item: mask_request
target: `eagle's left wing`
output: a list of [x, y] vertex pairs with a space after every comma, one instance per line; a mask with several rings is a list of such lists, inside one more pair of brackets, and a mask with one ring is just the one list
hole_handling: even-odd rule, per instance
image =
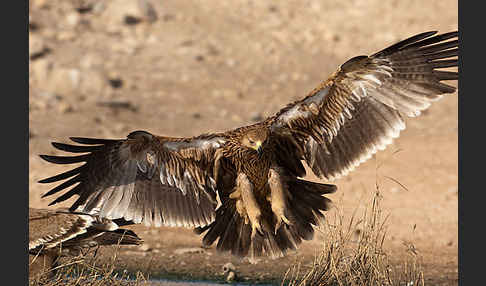
[[296, 175], [301, 175], [295, 159], [289, 161], [288, 156], [304, 159], [318, 177], [332, 179], [346, 174], [379, 150], [384, 149], [406, 127], [401, 114], [413, 117], [429, 107], [432, 102], [439, 99], [445, 93], [453, 93], [457, 88], [442, 83], [443, 80], [458, 80], [458, 73], [454, 71], [436, 70], [440, 68], [458, 67], [458, 32], [452, 32], [438, 35], [434, 32], [426, 32], [401, 41], [373, 55], [352, 58], [342, 65], [339, 70], [302, 100], [290, 104], [281, 110], [273, 117], [267, 119], [274, 134], [278, 134], [277, 146], [287, 146], [277, 150], [279, 160]]
[[60, 174], [38, 181], [44, 184], [66, 180], [42, 196], [50, 196], [70, 188], [67, 192], [56, 198], [51, 204], [61, 202], [77, 195], [77, 199], [69, 210], [93, 214], [112, 219], [122, 218], [126, 220], [153, 226], [174, 226], [195, 227], [209, 225], [215, 218], [216, 196], [216, 187], [213, 173], [218, 151], [225, 139], [215, 134], [205, 134], [190, 138], [176, 138], [157, 136], [144, 131], [136, 131], [129, 134], [126, 139], [100, 139], [71, 137], [71, 140], [79, 144], [52, 143], [56, 149], [73, 153], [83, 153], [82, 155], [66, 156], [40, 155], [44, 160], [57, 164], [73, 164], [85, 162], [84, 164]]

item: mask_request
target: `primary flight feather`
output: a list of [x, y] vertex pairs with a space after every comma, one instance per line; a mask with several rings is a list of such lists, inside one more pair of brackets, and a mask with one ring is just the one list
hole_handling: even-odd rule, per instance
[[86, 154], [75, 156], [60, 156], [40, 155], [43, 159], [58, 164], [86, 163], [77, 168], [40, 181], [45, 184], [70, 178], [44, 195], [53, 195], [69, 187], [75, 186], [51, 203], [61, 202], [75, 195], [79, 196], [70, 209], [95, 214], [112, 219], [120, 218], [156, 226], [164, 225], [194, 227], [198, 233], [204, 234], [203, 243], [209, 246], [217, 241], [217, 249], [241, 256], [284, 256], [289, 249], [296, 249], [302, 240], [312, 239], [315, 227], [324, 217], [323, 212], [329, 208], [331, 202], [324, 195], [336, 191], [335, 185], [305, 181], [301, 179], [305, 174], [304, 161], [317, 177], [330, 180], [343, 176], [392, 142], [406, 126], [402, 116], [416, 117], [444, 94], [455, 92], [456, 88], [442, 82], [458, 79], [458, 72], [444, 69], [458, 67], [458, 32], [443, 33], [427, 32], [408, 38], [370, 56], [359, 56], [346, 61], [339, 69], [301, 100], [289, 104], [274, 115], [258, 123], [219, 133], [205, 134], [190, 138], [175, 138], [155, 135], [145, 131], [136, 131], [129, 134], [126, 139], [113, 140], [72, 137], [71, 140], [82, 145], [53, 143], [54, 147], [63, 151]]

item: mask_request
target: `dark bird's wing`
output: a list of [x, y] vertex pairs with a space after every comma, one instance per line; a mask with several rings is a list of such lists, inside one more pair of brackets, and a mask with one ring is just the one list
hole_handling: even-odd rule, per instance
[[[317, 176], [331, 179], [343, 176], [373, 155], [378, 150], [384, 149], [406, 127], [401, 114], [412, 117], [417, 116], [433, 102], [441, 98], [442, 94], [455, 92], [455, 87], [442, 83], [445, 80], [458, 80], [458, 71], [442, 70], [446, 68], [458, 68], [458, 32], [452, 32], [438, 35], [434, 32], [426, 32], [401, 41], [371, 56], [358, 56], [347, 61], [330, 78], [315, 89], [305, 98], [288, 105], [271, 118], [267, 119], [274, 134], [280, 134], [276, 146], [285, 145], [288, 150], [277, 154], [291, 154], [305, 160]], [[285, 158], [280, 158], [284, 165], [296, 175], [302, 172], [302, 168], [296, 166], [296, 162]]]
[[49, 183], [68, 179], [42, 196], [55, 194], [71, 186], [71, 189], [55, 199], [51, 204], [61, 202], [75, 195], [79, 196], [69, 210], [95, 214], [110, 219], [123, 219], [137, 223], [158, 226], [162, 225], [192, 227], [204, 226], [212, 222], [215, 216], [216, 198], [215, 184], [212, 173], [216, 151], [225, 140], [215, 135], [203, 135], [192, 138], [178, 138], [158, 137], [144, 131], [136, 131], [129, 134], [126, 139], [116, 140], [107, 139], [71, 138], [71, 140], [82, 145], [73, 145], [61, 143], [52, 143], [55, 148], [68, 152], [85, 154], [74, 156], [60, 156], [40, 155], [44, 160], [58, 164], [86, 163], [66, 172], [44, 179], [38, 182]]
[[141, 244], [142, 240], [131, 230], [120, 229], [116, 223], [108, 219], [81, 213], [73, 213], [66, 209], [41, 209], [29, 208], [29, 253], [34, 254], [59, 247], [66, 249], [76, 249], [85, 248], [98, 245], [134, 245]]
[[29, 251], [35, 251], [53, 248], [66, 241], [72, 239], [81, 234], [86, 233], [86, 229], [91, 226], [94, 219], [90, 216], [82, 216], [62, 213], [55, 210], [29, 208]]

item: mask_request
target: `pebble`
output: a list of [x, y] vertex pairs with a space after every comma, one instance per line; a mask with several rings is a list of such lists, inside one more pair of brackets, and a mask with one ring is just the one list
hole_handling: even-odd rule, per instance
[[197, 248], [196, 247], [192, 248], [179, 248], [173, 251], [174, 254], [178, 255], [189, 254], [200, 253], [204, 253], [205, 251], [205, 250], [201, 248]]
[[66, 23], [71, 27], [75, 27], [79, 24], [80, 20], [80, 16], [79, 13], [75, 12], [71, 12], [73, 13], [69, 13], [66, 17]]
[[52, 63], [49, 59], [45, 58], [40, 58], [35, 61], [31, 61], [30, 64], [30, 71], [29, 78], [38, 83], [42, 83], [46, 82], [48, 75], [53, 64]]
[[76, 34], [72, 31], [68, 30], [64, 30], [59, 32], [56, 34], [56, 39], [59, 41], [70, 41], [76, 38]]
[[67, 102], [63, 102], [59, 102], [57, 108], [60, 113], [68, 113], [74, 111], [74, 109], [72, 105]]
[[222, 268], [223, 270], [223, 275], [224, 275], [227, 282], [232, 282], [236, 280], [236, 268], [231, 262], [224, 264]]
[[156, 21], [158, 17], [156, 11], [152, 5], [148, 0], [129, 1], [123, 0], [113, 0], [108, 2], [107, 6], [103, 9], [102, 13], [102, 17], [105, 18], [107, 25], [136, 25], [142, 22], [142, 21], [146, 21], [150, 23]]
[[152, 250], [152, 249], [149, 244], [143, 243], [145, 244], [142, 244], [139, 248], [140, 251], [147, 252]]
[[138, 2], [139, 8], [143, 16], [147, 21], [151, 23], [156, 21], [158, 18], [157, 12], [149, 0], [138, 0]]
[[40, 35], [29, 33], [29, 56], [32, 60], [40, 58], [44, 56], [49, 50], [43, 39]]

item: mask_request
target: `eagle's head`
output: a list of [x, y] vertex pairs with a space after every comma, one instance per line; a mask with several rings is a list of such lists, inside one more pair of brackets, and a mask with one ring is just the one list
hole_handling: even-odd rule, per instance
[[264, 146], [267, 140], [269, 134], [268, 133], [268, 129], [266, 128], [254, 128], [256, 129], [251, 129], [244, 133], [240, 141], [241, 144], [246, 147], [255, 150], [260, 156], [263, 152]]

